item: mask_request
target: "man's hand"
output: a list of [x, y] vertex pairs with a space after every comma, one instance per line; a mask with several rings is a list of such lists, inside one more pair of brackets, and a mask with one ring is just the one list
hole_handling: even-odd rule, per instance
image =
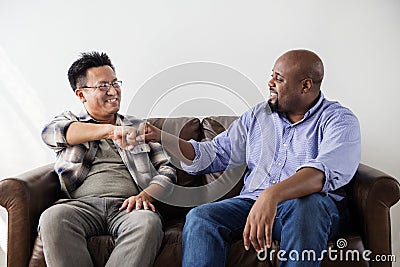
[[190, 165], [195, 156], [195, 152], [193, 147], [191, 143], [169, 133], [161, 130], [154, 126], [148, 123], [142, 123], [139, 127], [139, 134], [136, 138], [136, 141], [139, 142], [145, 141], [146, 142], [156, 142], [161, 143], [164, 148], [178, 159], [182, 161], [186, 164]]
[[272, 241], [272, 229], [277, 210], [278, 203], [290, 199], [298, 198], [309, 195], [313, 193], [320, 192], [323, 188], [325, 176], [323, 172], [317, 169], [309, 167], [304, 167], [296, 172], [295, 174], [281, 182], [264, 190], [257, 199], [249, 213], [243, 234], [244, 244], [246, 250], [249, 250], [249, 239], [255, 250], [259, 251], [264, 249], [265, 245], [270, 248]]
[[114, 129], [113, 133], [111, 137], [116, 143], [117, 145], [123, 149], [130, 150], [132, 150], [137, 143], [136, 138], [136, 128], [128, 126], [115, 126]]
[[265, 189], [260, 195], [249, 212], [243, 234], [244, 244], [245, 249], [249, 251], [250, 243], [254, 247], [257, 252], [265, 250], [264, 249], [266, 245], [269, 249], [271, 247], [272, 239], [272, 230], [277, 210], [277, 202], [272, 199]]
[[141, 193], [135, 196], [132, 196], [125, 200], [119, 209], [121, 211], [125, 209], [126, 209], [126, 212], [130, 212], [134, 209], [139, 210], [141, 209], [148, 210], [151, 209], [154, 213], [156, 210], [155, 206], [152, 203], [154, 200], [151, 196], [144, 191], [141, 192]]
[[136, 141], [140, 142], [141, 141], [152, 142], [156, 142], [160, 143], [161, 141], [161, 130], [147, 122], [145, 123], [141, 123], [139, 126], [139, 131], [138, 129], [139, 134], [140, 135], [136, 137]]

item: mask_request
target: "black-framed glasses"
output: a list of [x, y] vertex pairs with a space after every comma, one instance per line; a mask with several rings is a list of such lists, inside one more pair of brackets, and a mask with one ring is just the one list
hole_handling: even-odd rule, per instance
[[102, 91], [108, 91], [111, 87], [111, 86], [116, 89], [119, 89], [122, 85], [122, 81], [115, 81], [111, 83], [103, 83], [97, 86], [83, 86], [76, 89], [80, 89], [89, 88], [94, 89], [98, 89]]

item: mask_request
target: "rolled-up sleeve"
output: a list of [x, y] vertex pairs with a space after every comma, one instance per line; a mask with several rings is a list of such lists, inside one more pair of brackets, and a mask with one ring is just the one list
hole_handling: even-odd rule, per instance
[[190, 166], [182, 162], [181, 163], [183, 169], [190, 174], [198, 174], [219, 172], [242, 165], [246, 160], [246, 138], [247, 134], [243, 122], [243, 117], [233, 122], [227, 130], [219, 134], [211, 141], [201, 142], [197, 142], [193, 140], [188, 141], [193, 145], [195, 153], [195, 157]]
[[71, 112], [67, 111], [55, 117], [50, 123], [46, 125], [42, 131], [41, 136], [45, 144], [56, 152], [58, 152], [65, 148], [69, 146], [66, 140], [66, 133], [70, 125], [75, 122], [79, 120]]
[[324, 126], [325, 127], [323, 139], [319, 147], [319, 152], [316, 158], [310, 160], [298, 168], [312, 167], [321, 171], [325, 174], [325, 181], [321, 192], [331, 192], [347, 184], [351, 180], [355, 173], [361, 159], [361, 137], [359, 123], [357, 119], [351, 111], [344, 109], [337, 112]]
[[187, 173], [192, 174], [197, 174], [205, 172], [211, 168], [211, 165], [216, 158], [216, 154], [213, 142], [211, 141], [202, 142], [198, 142], [194, 140], [190, 140], [189, 142], [191, 143], [195, 152], [195, 157], [193, 160], [191, 165], [188, 165], [183, 162], [180, 163], [182, 167]]

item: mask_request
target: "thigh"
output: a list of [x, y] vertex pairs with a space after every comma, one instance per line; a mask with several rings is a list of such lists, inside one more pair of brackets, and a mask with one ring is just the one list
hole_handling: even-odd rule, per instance
[[45, 210], [42, 214], [39, 221], [39, 231], [47, 231], [51, 229], [54, 232], [64, 231], [70, 228], [81, 233], [87, 237], [95, 235], [99, 235], [103, 233], [105, 228], [104, 220], [101, 213], [98, 208], [95, 207], [96, 203], [92, 201], [88, 203], [84, 201], [76, 200], [69, 200], [61, 201]]
[[205, 204], [197, 207], [191, 210], [186, 217], [187, 223], [189, 222], [196, 223], [202, 220], [208, 221], [207, 223], [226, 228], [229, 230], [233, 239], [242, 237], [242, 233], [250, 210], [254, 204], [254, 200], [249, 199], [237, 198], [232, 198], [219, 201]]
[[316, 193], [303, 197], [285, 201], [278, 204], [276, 217], [274, 222], [273, 233], [273, 238], [279, 240], [281, 239], [281, 235], [284, 225], [291, 225], [291, 227], [297, 227], [300, 229], [307, 229], [316, 228], [316, 223], [327, 224], [330, 228], [329, 235], [332, 236], [336, 234], [339, 230], [341, 217], [335, 201], [330, 197], [324, 194]]
[[107, 222], [108, 227], [107, 231], [116, 238], [124, 231], [143, 229], [145, 232], [147, 228], [152, 229], [157, 229], [162, 232], [162, 225], [161, 218], [158, 213], [148, 210], [132, 210], [130, 213], [125, 210], [120, 211], [119, 208], [122, 204], [123, 200], [115, 199], [108, 199], [107, 205], [108, 209], [108, 213]]

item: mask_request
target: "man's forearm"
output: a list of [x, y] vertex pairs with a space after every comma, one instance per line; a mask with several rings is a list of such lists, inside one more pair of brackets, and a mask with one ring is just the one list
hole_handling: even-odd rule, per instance
[[112, 139], [114, 134], [114, 126], [110, 124], [97, 124], [91, 123], [73, 122], [68, 128], [66, 134], [66, 140], [69, 145], [75, 145], [91, 141], [103, 139]]
[[301, 169], [289, 178], [273, 186], [268, 188], [263, 191], [269, 197], [276, 203], [291, 199], [299, 198], [305, 196], [321, 191], [323, 187], [325, 176], [323, 172], [314, 168], [308, 167]]
[[193, 147], [190, 142], [187, 141], [166, 132], [162, 132], [161, 137], [161, 143], [165, 149], [175, 156], [177, 158], [185, 163], [185, 164], [190, 165], [192, 162], [195, 156], [195, 152]]
[[142, 192], [146, 193], [149, 198], [151, 202], [154, 202], [154, 200], [162, 196], [164, 192], [164, 188], [158, 184], [151, 184], [146, 188], [142, 191]]
[[195, 157], [195, 152], [193, 147], [190, 142], [184, 140], [176, 136], [166, 132], [149, 123], [142, 123], [139, 127], [139, 131], [141, 134], [136, 139], [137, 141], [156, 142], [160, 143], [163, 147], [166, 150], [176, 157], [178, 160], [183, 161], [186, 165], [191, 165], [193, 160]]

